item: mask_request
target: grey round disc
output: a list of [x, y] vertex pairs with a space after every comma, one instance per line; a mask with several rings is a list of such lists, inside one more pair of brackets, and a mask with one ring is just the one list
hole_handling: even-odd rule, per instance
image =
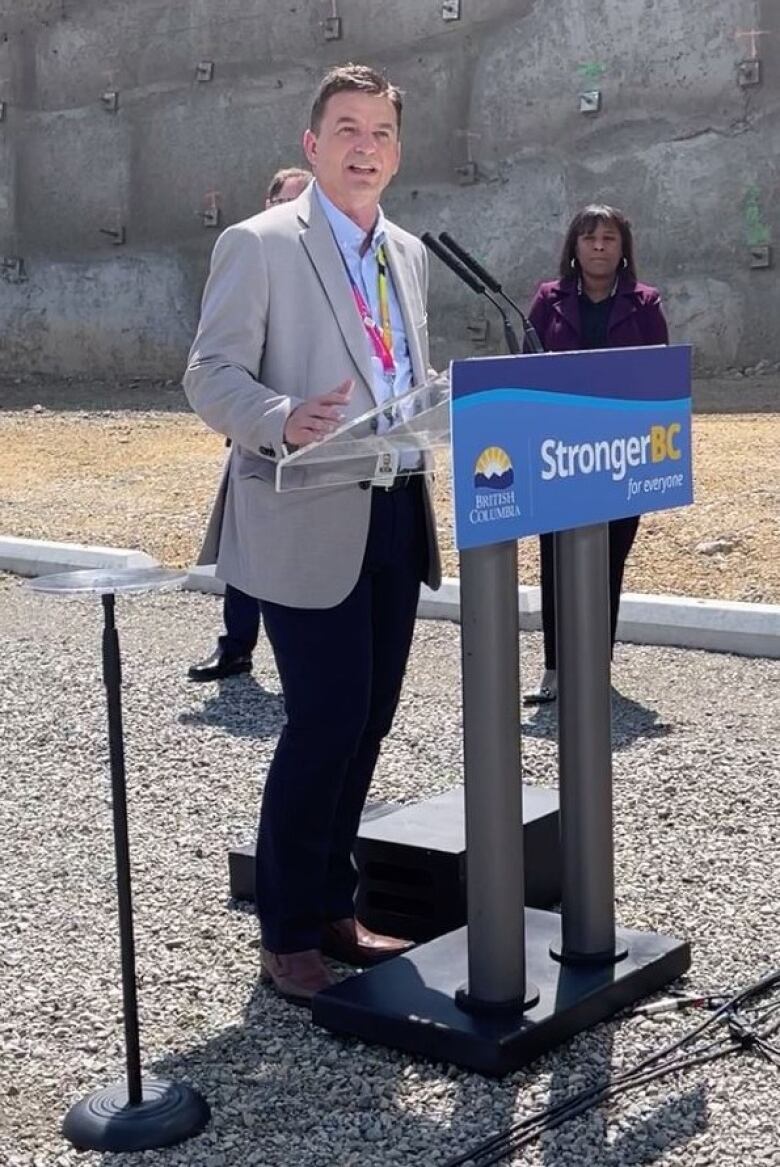
[[187, 572], [159, 567], [147, 568], [114, 568], [78, 570], [41, 576], [26, 582], [26, 586], [33, 591], [65, 597], [92, 594], [96, 595], [141, 593], [174, 589], [183, 585], [187, 577]]

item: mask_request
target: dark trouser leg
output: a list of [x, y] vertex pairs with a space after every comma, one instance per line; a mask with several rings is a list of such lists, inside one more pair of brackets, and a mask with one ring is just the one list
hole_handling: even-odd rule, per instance
[[[344, 909], [344, 854], [348, 861], [383, 733], [389, 729], [408, 653], [408, 611], [421, 575], [419, 557], [409, 553], [424, 537], [418, 484], [393, 493], [373, 492], [372, 516], [362, 573], [354, 589], [342, 603], [331, 609], [293, 609], [263, 601], [261, 607], [283, 687], [288, 721], [283, 731], [266, 780], [257, 846], [256, 895], [265, 946], [280, 953], [319, 947], [322, 924], [338, 906], [337, 916], [352, 915], [351, 901]], [[331, 870], [339, 872], [337, 892], [331, 893]], [[415, 532], [409, 537], [410, 513], [416, 515]]]
[[544, 644], [544, 659], [545, 669], [556, 670], [556, 641], [554, 590], [554, 538], [552, 534], [542, 534], [540, 538], [540, 570], [542, 621]]
[[414, 630], [421, 578], [427, 573], [425, 528], [421, 495], [422, 483], [418, 481], [387, 499], [379, 498], [379, 504], [393, 507], [392, 546], [389, 554], [385, 553], [386, 562], [372, 574], [372, 659], [371, 698], [368, 717], [357, 751], [350, 761], [334, 821], [329, 866], [328, 893], [325, 905], [326, 920], [337, 920], [353, 915], [357, 875], [352, 859], [352, 852], [365, 802], [383, 738], [389, 733], [398, 703]]
[[609, 569], [610, 591], [611, 644], [614, 649], [620, 600], [625, 564], [636, 536], [640, 517], [625, 518], [609, 522]]
[[226, 634], [219, 638], [219, 644], [222, 650], [230, 656], [239, 657], [251, 655], [257, 643], [260, 619], [260, 604], [257, 599], [228, 584], [225, 589], [223, 613]]

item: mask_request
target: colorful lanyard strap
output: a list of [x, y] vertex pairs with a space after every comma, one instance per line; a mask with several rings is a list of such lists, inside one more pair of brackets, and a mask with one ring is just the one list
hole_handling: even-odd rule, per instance
[[389, 377], [394, 376], [396, 368], [393, 353], [393, 341], [389, 302], [387, 265], [384, 247], [380, 246], [377, 250], [376, 257], [378, 273], [378, 289], [381, 331], [373, 318], [370, 308], [345, 263], [356, 305], [375, 355], [381, 362], [383, 373]]

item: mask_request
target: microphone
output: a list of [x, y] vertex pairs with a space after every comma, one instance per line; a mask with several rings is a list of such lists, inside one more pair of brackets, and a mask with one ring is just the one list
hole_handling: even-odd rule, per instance
[[533, 353], [540, 353], [544, 351], [535, 329], [517, 304], [504, 292], [501, 284], [467, 251], [462, 247], [446, 232], [441, 232], [438, 239], [492, 292], [499, 296], [513, 308], [520, 318], [526, 342]]
[[485, 284], [476, 278], [469, 269], [451, 255], [429, 232], [424, 232], [421, 237], [422, 241], [429, 249], [436, 256], [473, 291], [477, 294], [485, 296], [497, 309], [502, 316], [504, 335], [509, 352], [513, 354], [520, 353], [521, 349], [517, 335], [501, 303], [486, 289]]

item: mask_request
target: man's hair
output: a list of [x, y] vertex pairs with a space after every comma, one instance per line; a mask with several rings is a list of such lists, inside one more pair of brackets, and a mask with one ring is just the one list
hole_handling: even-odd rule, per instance
[[635, 279], [637, 278], [633, 237], [630, 221], [621, 210], [605, 204], [589, 204], [575, 215], [568, 228], [561, 255], [559, 270], [561, 279], [571, 278], [578, 270], [576, 259], [576, 245], [579, 238], [594, 231], [598, 224], [615, 226], [621, 237], [623, 262], [622, 267]]
[[267, 192], [267, 200], [271, 201], [277, 198], [280, 194], [286, 182], [293, 179], [300, 179], [308, 181], [312, 178], [311, 172], [305, 169], [296, 167], [279, 169], [273, 176], [269, 185]]
[[336, 93], [348, 91], [387, 96], [395, 107], [398, 131], [400, 132], [403, 103], [403, 94], [399, 88], [391, 84], [383, 74], [368, 66], [350, 63], [332, 68], [321, 80], [314, 97], [309, 120], [309, 127], [315, 134], [319, 132], [326, 105], [329, 99]]

